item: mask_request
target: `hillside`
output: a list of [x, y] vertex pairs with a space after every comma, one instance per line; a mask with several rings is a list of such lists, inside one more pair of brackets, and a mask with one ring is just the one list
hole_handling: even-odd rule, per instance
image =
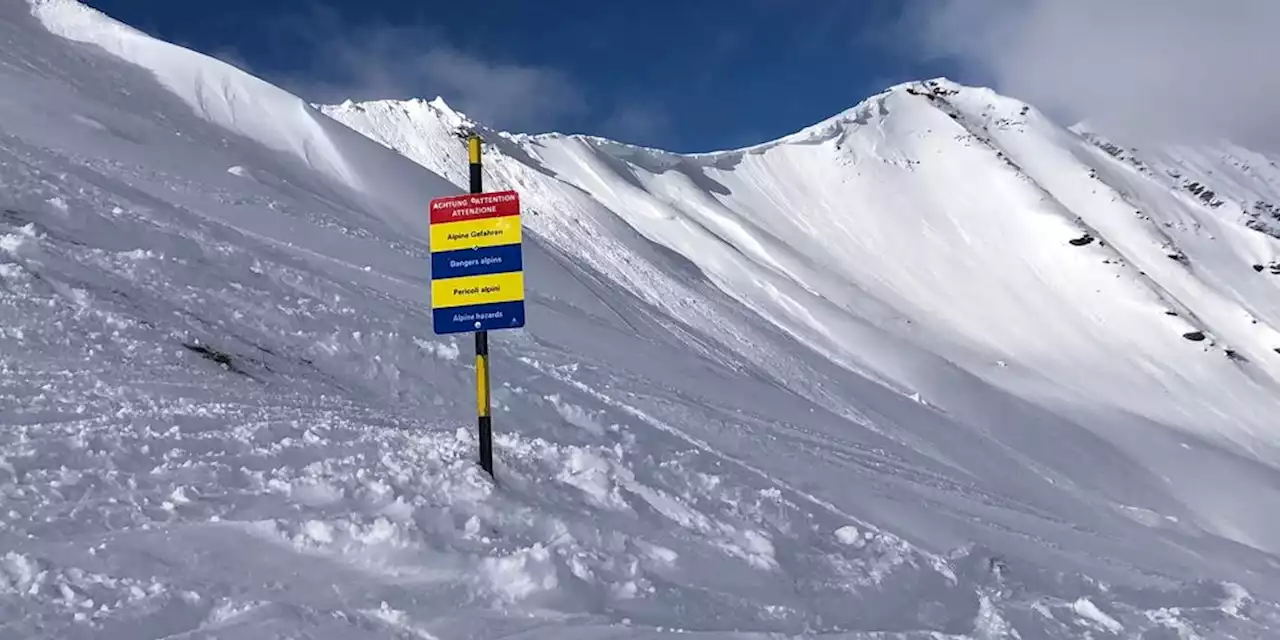
[[[1280, 626], [1275, 442], [1266, 417], [1276, 411], [1275, 277], [1269, 271], [1277, 241], [1229, 208], [1154, 179], [1095, 145], [1034, 115], [1002, 132], [997, 121], [1017, 104], [982, 89], [906, 84], [787, 139], [752, 149], [687, 157], [581, 137], [485, 133], [488, 187], [520, 189], [526, 208], [527, 329], [493, 333], [497, 484], [476, 467], [469, 342], [431, 334], [426, 205], [433, 196], [460, 192], [467, 120], [438, 101], [318, 108], [217, 60], [156, 40], [70, 0], [0, 4], [0, 405], [0, 638], [388, 638], [736, 637], [933, 638], [1167, 636], [1266, 637]], [[1211, 188], [1233, 202], [1268, 198], [1251, 172]], [[1209, 152], [1151, 159], [1190, 174], [1220, 170]], [[1190, 264], [1166, 257], [1165, 239], [1175, 240]]]
[[[489, 174], [497, 188], [519, 188], [536, 213], [527, 224], [540, 235], [643, 296], [663, 286], [637, 281], [625, 250], [598, 239], [636, 234], [677, 256], [661, 272], [695, 272], [778, 328], [842, 366], [949, 413], [971, 406], [976, 387], [993, 387], [1073, 421], [1068, 438], [1102, 438], [1166, 481], [1180, 503], [1213, 513], [1203, 524], [1238, 542], [1277, 551], [1257, 506], [1275, 501], [1274, 492], [1251, 493], [1248, 503], [1227, 504], [1198, 477], [1182, 486], [1168, 452], [1199, 441], [1273, 467], [1279, 431], [1274, 428], [1280, 360], [1280, 283], [1271, 272], [1280, 246], [1247, 207], [1275, 200], [1280, 175], [1265, 156], [1240, 150], [1172, 150], [1145, 164], [1093, 134], [1078, 135], [1049, 122], [1031, 106], [979, 89], [938, 80], [896, 86], [852, 109], [782, 140], [742, 150], [684, 156], [581, 136], [487, 134], [491, 141]], [[477, 127], [440, 102], [337, 104], [322, 111], [453, 180], [460, 180], [457, 132]], [[1073, 483], [1093, 483], [1102, 465], [1084, 465], [1048, 442], [1064, 432], [1040, 427], [1031, 435], [996, 411], [975, 409], [974, 421], [998, 439], [1029, 437], [1014, 449]], [[1222, 184], [1224, 203], [1172, 181], [1175, 173], [1187, 184]], [[652, 303], [697, 322], [671, 295], [648, 294]], [[1252, 158], [1251, 173], [1228, 173], [1221, 167], [1237, 157]], [[1222, 473], [1238, 474], [1251, 465], [1229, 464]], [[1124, 492], [1133, 482], [1103, 483]]]

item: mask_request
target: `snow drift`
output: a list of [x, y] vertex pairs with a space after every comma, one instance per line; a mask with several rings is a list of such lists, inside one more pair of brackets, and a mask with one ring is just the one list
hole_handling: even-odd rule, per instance
[[[496, 134], [436, 100], [316, 108], [226, 64], [148, 37], [70, 0], [35, 0], [0, 7], [0, 581], [0, 637], [668, 637], [1051, 637], [1173, 635], [1265, 637], [1280, 626], [1276, 525], [1276, 354], [1275, 244], [1259, 201], [1275, 201], [1267, 157], [1237, 149], [1164, 151], [1139, 165], [1092, 133], [1062, 130], [1013, 100], [943, 81], [902, 85], [790, 138], [743, 150], [686, 157], [592, 138]], [[493, 334], [497, 484], [474, 465], [469, 344], [430, 334], [425, 205], [432, 196], [460, 191], [465, 154], [462, 131], [485, 133], [488, 186], [520, 189], [526, 205], [529, 327]], [[1223, 152], [1249, 164], [1226, 173]]]

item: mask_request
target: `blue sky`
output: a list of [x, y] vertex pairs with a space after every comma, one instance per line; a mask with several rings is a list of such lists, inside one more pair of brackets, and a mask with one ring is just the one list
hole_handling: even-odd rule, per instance
[[422, 0], [225, 0], [204, 4], [142, 0], [86, 0], [88, 4], [153, 35], [231, 61], [312, 101], [443, 96], [455, 107], [484, 122], [507, 130], [583, 132], [674, 150], [701, 151], [741, 146], [775, 138], [837, 113], [894, 82], [941, 75], [972, 82], [962, 70], [913, 54], [913, 43], [903, 37], [903, 8], [913, 0], [657, 0], [643, 3], [558, 0], [477, 0], [473, 2]]

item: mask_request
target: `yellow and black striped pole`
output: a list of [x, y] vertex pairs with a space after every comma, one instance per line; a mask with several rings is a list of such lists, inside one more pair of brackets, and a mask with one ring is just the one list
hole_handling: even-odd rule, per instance
[[[486, 330], [475, 331], [476, 381], [480, 463], [482, 468], [493, 478], [492, 429], [490, 410], [490, 389], [488, 335]], [[481, 139], [473, 134], [468, 141], [469, 154], [470, 192], [474, 194], [482, 193]]]

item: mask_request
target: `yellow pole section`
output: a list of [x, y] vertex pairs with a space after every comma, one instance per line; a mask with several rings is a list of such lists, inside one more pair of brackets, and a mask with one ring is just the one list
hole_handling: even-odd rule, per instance
[[476, 354], [477, 409], [479, 417], [488, 417], [490, 410], [490, 399], [489, 378], [487, 359], [487, 354]]

